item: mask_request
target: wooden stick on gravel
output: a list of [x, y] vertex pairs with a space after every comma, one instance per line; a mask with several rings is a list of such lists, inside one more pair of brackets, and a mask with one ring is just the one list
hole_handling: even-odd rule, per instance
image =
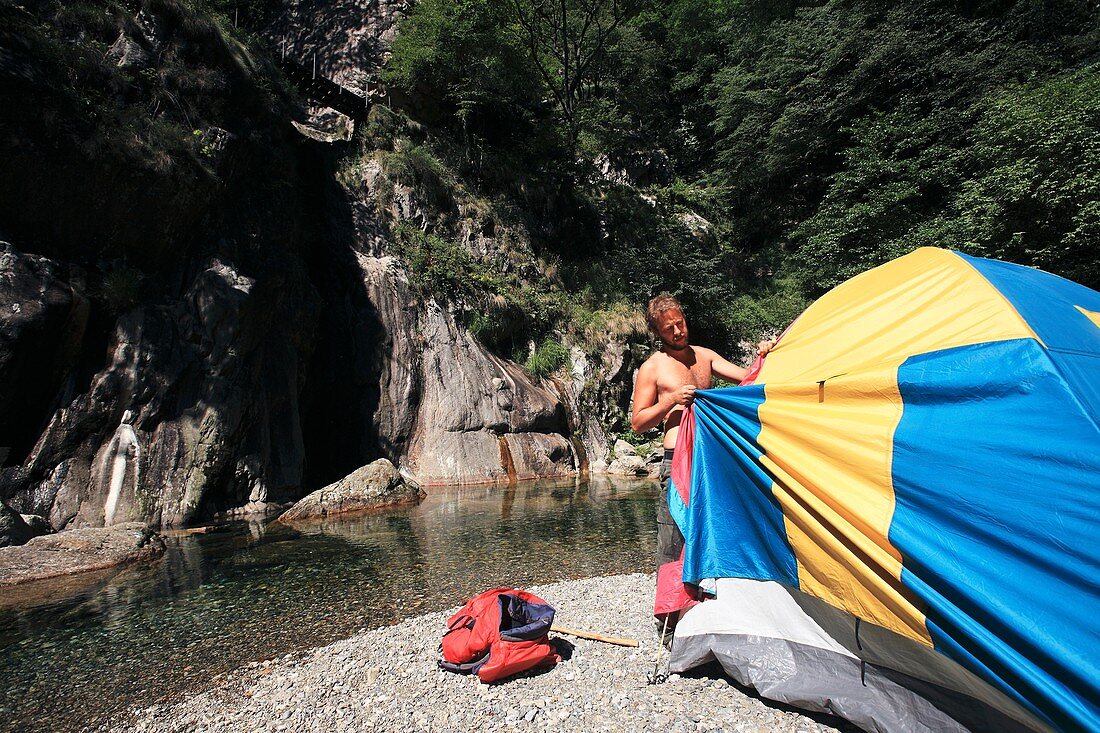
[[551, 628], [552, 631], [581, 638], [589, 639], [621, 646], [636, 647], [640, 644], [637, 640], [633, 639], [611, 637], [561, 626], [554, 624]]

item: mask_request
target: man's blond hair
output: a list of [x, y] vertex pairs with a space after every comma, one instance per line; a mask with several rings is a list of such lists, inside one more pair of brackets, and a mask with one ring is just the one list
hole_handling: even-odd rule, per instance
[[683, 315], [683, 308], [679, 301], [674, 297], [667, 293], [662, 293], [649, 300], [646, 311], [646, 320], [649, 328], [654, 334], [658, 334], [658, 322], [661, 314], [671, 310], [677, 310]]

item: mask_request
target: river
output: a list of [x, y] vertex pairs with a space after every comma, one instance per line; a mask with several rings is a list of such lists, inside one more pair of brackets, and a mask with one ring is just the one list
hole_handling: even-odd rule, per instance
[[246, 663], [328, 643], [356, 632], [457, 605], [480, 591], [500, 585], [521, 587], [566, 579], [652, 570], [655, 535], [654, 512], [655, 482], [595, 478], [590, 481], [540, 482], [510, 486], [433, 488], [421, 505], [291, 527], [269, 522], [235, 522], [206, 534], [168, 537], [167, 555], [156, 564], [110, 573], [77, 590], [59, 589], [48, 598], [28, 601], [10, 592], [0, 603], [0, 732], [80, 730], [121, 709], [175, 698], [208, 686], [211, 677]]

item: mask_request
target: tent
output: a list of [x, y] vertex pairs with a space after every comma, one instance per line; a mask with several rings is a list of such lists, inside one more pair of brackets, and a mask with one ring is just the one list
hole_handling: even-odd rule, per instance
[[715, 578], [717, 597], [688, 609], [677, 628], [671, 663], [674, 672], [717, 659], [733, 677], [770, 698], [848, 718], [867, 730], [1100, 730], [1100, 293], [1042, 271], [934, 248], [923, 248], [851, 279], [820, 298], [793, 323], [748, 381], [740, 387], [699, 391], [681, 426], [669, 493], [670, 506], [685, 538], [682, 578], [692, 584]]

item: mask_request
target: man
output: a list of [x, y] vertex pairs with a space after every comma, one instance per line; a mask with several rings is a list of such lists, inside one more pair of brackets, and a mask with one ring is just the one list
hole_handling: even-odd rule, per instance
[[[680, 303], [668, 294], [661, 294], [649, 301], [646, 316], [649, 327], [662, 343], [661, 349], [650, 356], [639, 369], [634, 388], [631, 424], [634, 432], [645, 432], [664, 422], [664, 457], [660, 473], [661, 494], [657, 503], [658, 540], [657, 565], [679, 560], [684, 543], [683, 536], [671, 517], [667, 502], [668, 480], [673, 452], [684, 408], [692, 403], [695, 390], [711, 388], [714, 375], [739, 384], [747, 374], [747, 369], [730, 362], [709, 349], [690, 345], [687, 326]], [[765, 354], [775, 345], [771, 340], [758, 344], [758, 354]]]

